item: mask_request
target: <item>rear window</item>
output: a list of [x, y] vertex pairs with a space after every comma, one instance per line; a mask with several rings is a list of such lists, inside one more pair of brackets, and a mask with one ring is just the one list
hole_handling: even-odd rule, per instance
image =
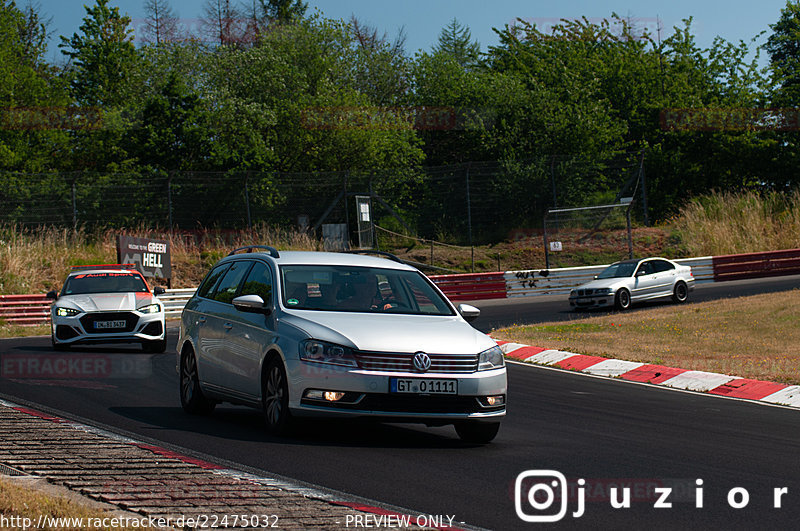
[[414, 271], [348, 266], [306, 265], [281, 266], [282, 288], [282, 298], [284, 306], [291, 309], [352, 312], [375, 312], [424, 315], [455, 315], [445, 299], [436, 291], [422, 274]]
[[81, 273], [68, 277], [62, 292], [63, 295], [102, 293], [149, 292], [148, 287], [140, 275], [132, 273], [120, 272], [104, 272], [102, 273]]

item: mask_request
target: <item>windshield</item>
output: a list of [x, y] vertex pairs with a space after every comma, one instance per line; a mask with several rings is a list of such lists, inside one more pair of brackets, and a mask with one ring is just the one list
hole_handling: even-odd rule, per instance
[[455, 315], [449, 305], [420, 273], [413, 271], [350, 266], [298, 265], [281, 267], [283, 305], [291, 309], [355, 312], [370, 312], [427, 315]]
[[638, 264], [637, 262], [621, 262], [619, 263], [613, 264], [607, 268], [596, 277], [599, 279], [617, 278], [626, 277], [631, 277], [633, 274]]
[[98, 293], [135, 292], [147, 292], [149, 291], [141, 276], [133, 273], [113, 272], [106, 272], [102, 273], [93, 273], [79, 274], [69, 277], [66, 282], [61, 295], [68, 295]]

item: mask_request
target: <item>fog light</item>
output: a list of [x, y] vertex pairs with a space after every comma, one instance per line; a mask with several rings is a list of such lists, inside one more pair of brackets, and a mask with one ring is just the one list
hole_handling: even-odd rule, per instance
[[311, 389], [306, 391], [304, 396], [308, 399], [317, 400], [322, 400], [323, 398], [323, 392], [324, 391]]
[[505, 404], [505, 395], [496, 395], [494, 396], [487, 396], [480, 399], [481, 404], [485, 407], [492, 407], [501, 406]]
[[326, 401], [329, 401], [334, 402], [339, 400], [344, 397], [345, 393], [343, 392], [335, 392], [329, 391], [324, 393], [324, 397]]

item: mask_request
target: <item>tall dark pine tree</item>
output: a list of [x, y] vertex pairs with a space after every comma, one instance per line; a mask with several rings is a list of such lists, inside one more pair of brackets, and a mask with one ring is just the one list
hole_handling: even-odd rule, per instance
[[265, 16], [270, 23], [290, 23], [295, 22], [304, 16], [308, 7], [307, 3], [300, 0], [260, 0], [263, 12]]
[[775, 103], [779, 106], [794, 106], [800, 104], [800, 3], [788, 1], [786, 5], [782, 10], [780, 20], [775, 24], [769, 26], [774, 33], [768, 38], [765, 48], [769, 54], [772, 68], [780, 84]]
[[79, 33], [74, 33], [71, 38], [61, 37], [62, 53], [72, 60], [72, 86], [75, 97], [81, 104], [113, 106], [123, 103], [124, 98], [120, 90], [134, 60], [136, 52], [132, 39], [132, 32], [129, 28], [131, 21], [130, 17], [120, 15], [118, 7], [108, 7], [108, 0], [96, 0], [96, 5], [85, 8], [87, 13], [83, 20]]
[[441, 32], [438, 40], [438, 44], [433, 47], [434, 53], [446, 54], [452, 57], [463, 67], [469, 67], [474, 66], [478, 63], [480, 54], [480, 46], [478, 42], [472, 40], [471, 32], [467, 26], [462, 26], [455, 17]]

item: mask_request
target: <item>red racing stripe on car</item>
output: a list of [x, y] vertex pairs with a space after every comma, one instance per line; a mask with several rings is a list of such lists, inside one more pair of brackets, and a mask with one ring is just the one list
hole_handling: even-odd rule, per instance
[[579, 371], [583, 371], [583, 370], [608, 359], [603, 357], [576, 354], [556, 363], [557, 366], [564, 369]]
[[632, 381], [659, 384], [687, 371], [687, 369], [682, 369], [669, 367], [658, 365], [647, 364], [620, 375], [621, 378]]
[[713, 389], [709, 390], [709, 393], [731, 397], [747, 399], [759, 400], [783, 389], [789, 385], [751, 379], [739, 378]]

